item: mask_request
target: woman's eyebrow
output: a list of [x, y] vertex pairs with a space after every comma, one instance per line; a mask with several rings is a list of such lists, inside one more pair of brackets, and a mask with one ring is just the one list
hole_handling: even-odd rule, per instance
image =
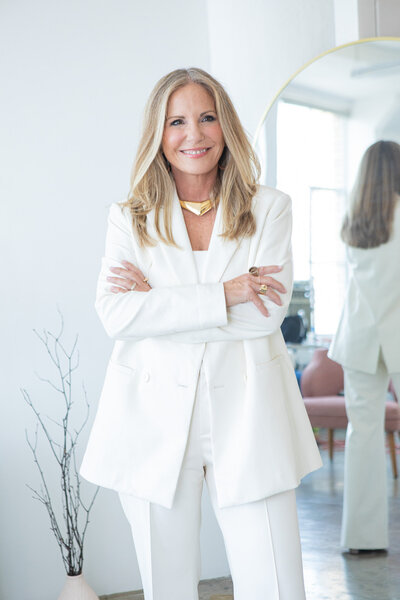
[[[182, 115], [176, 115], [174, 116], [166, 117], [166, 120], [175, 119], [182, 119], [186, 118]], [[205, 111], [200, 114], [200, 117], [204, 115], [212, 112], [216, 114], [216, 111], [212, 109]]]

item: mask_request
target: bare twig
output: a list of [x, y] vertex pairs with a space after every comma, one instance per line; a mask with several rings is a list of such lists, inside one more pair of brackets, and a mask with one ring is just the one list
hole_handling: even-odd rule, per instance
[[[38, 376], [40, 380], [48, 385], [62, 402], [63, 414], [58, 420], [47, 415], [43, 418], [26, 389], [21, 390], [24, 399], [35, 415], [37, 423], [32, 441], [26, 431], [26, 438], [39, 474], [40, 484], [40, 491], [28, 485], [33, 494], [33, 498], [39, 501], [46, 507], [50, 520], [50, 528], [53, 532], [58, 543], [66, 570], [69, 575], [76, 575], [82, 573], [84, 540], [89, 522], [89, 515], [100, 488], [96, 489], [87, 505], [81, 497], [81, 483], [76, 461], [76, 449], [79, 437], [88, 421], [89, 415], [89, 405], [85, 388], [83, 387], [82, 399], [85, 407], [85, 412], [78, 427], [72, 428], [70, 424], [72, 408], [74, 404], [72, 397], [72, 375], [79, 367], [79, 354], [77, 348], [78, 336], [76, 336], [71, 348], [67, 350], [61, 340], [64, 330], [64, 320], [59, 308], [60, 328], [57, 334], [44, 330], [41, 334], [33, 330], [44, 346], [56, 372], [57, 382], [45, 377]], [[60, 470], [60, 496], [62, 517], [56, 514], [45, 474], [39, 461], [38, 450], [39, 433], [43, 437]], [[58, 439], [53, 438], [46, 424], [45, 419], [57, 425], [60, 435]]]

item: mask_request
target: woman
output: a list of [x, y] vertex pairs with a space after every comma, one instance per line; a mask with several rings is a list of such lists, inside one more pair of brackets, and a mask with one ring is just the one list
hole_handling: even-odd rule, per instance
[[203, 480], [207, 482], [213, 507], [224, 537], [237, 600], [300, 600], [304, 598], [301, 559], [294, 490], [302, 476], [320, 466], [320, 459], [279, 327], [289, 304], [292, 279], [290, 244], [291, 226], [290, 200], [285, 194], [257, 186], [258, 163], [224, 87], [201, 69], [179, 69], [159, 80], [149, 98], [127, 203], [111, 206], [105, 256], [99, 280], [96, 306], [107, 333], [116, 340], [95, 421], [81, 471], [87, 479], [118, 491], [133, 533], [146, 600], [189, 600], [198, 599], [200, 503]]
[[342, 229], [342, 238], [347, 245], [349, 280], [347, 295], [338, 329], [329, 354], [331, 358], [343, 365], [344, 371], [346, 411], [349, 421], [346, 438], [345, 455], [344, 503], [341, 544], [354, 553], [388, 548], [388, 516], [384, 433], [385, 401], [390, 377], [393, 382], [397, 395], [400, 399], [400, 354], [399, 350], [400, 328], [400, 146], [392, 141], [378, 141], [366, 150], [361, 163], [349, 213], [345, 218]]

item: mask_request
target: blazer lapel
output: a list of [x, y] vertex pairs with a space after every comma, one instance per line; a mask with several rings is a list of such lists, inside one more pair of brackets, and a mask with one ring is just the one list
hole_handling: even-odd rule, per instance
[[240, 241], [234, 240], [227, 240], [221, 236], [223, 229], [222, 208], [219, 204], [217, 211], [209, 247], [204, 271], [205, 275], [205, 282], [215, 282], [220, 281], [230, 261], [240, 245]]
[[[175, 241], [178, 247], [170, 246], [160, 241], [157, 246], [151, 249], [153, 255], [153, 259], [157, 260], [156, 256], [158, 253], [163, 262], [167, 263], [171, 272], [175, 277], [176, 283], [184, 285], [198, 283], [198, 275], [192, 249], [176, 191], [173, 198], [172, 211], [172, 233]], [[152, 213], [152, 217], [149, 223], [149, 233], [157, 240], [157, 236], [154, 225], [154, 213]], [[161, 214], [161, 221], [163, 217]]]

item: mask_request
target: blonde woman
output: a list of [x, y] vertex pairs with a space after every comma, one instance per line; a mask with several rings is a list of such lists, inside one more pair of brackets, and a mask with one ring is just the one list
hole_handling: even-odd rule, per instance
[[283, 193], [257, 185], [258, 163], [227, 93], [215, 79], [200, 69], [179, 69], [163, 77], [155, 86], [145, 112], [143, 133], [132, 174], [131, 189], [126, 203], [111, 205], [105, 255], [98, 283], [96, 307], [107, 333], [116, 340], [81, 472], [89, 480], [117, 491], [132, 529], [146, 600], [193, 600], [198, 598], [200, 505], [202, 485], [205, 478], [215, 513], [223, 534], [237, 600], [304, 600], [304, 589], [294, 489], [305, 474], [320, 466], [320, 459], [279, 327], [289, 304], [292, 283], [290, 199]]
[[383, 550], [388, 547], [388, 516], [384, 435], [385, 401], [390, 377], [400, 399], [400, 227], [400, 145], [390, 141], [378, 141], [366, 150], [361, 163], [350, 210], [343, 223], [342, 238], [346, 244], [350, 276], [347, 294], [339, 326], [329, 356], [344, 367], [346, 409], [349, 421], [346, 439], [345, 458], [344, 503], [341, 544], [355, 554], [365, 551]]

